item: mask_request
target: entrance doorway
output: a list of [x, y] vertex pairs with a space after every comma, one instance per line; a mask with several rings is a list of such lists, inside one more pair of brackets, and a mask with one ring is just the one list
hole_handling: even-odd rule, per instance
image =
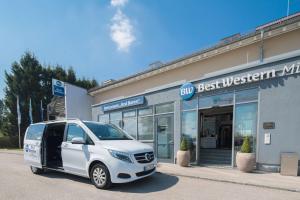
[[226, 165], [230, 166], [232, 157], [232, 140], [233, 110], [233, 106], [226, 106], [224, 107], [216, 107], [207, 109], [199, 110], [200, 127], [199, 132], [199, 139], [200, 137], [199, 144], [199, 164], [208, 165]]
[[157, 157], [159, 161], [166, 162], [173, 162], [173, 147], [174, 143], [173, 139], [174, 127], [174, 119], [173, 114], [164, 114], [166, 115], [161, 115], [155, 116], [155, 124], [156, 130], [155, 128], [156, 134], [156, 147]]

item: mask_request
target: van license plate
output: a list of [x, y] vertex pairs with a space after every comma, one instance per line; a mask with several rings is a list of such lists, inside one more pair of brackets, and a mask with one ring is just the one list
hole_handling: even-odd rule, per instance
[[148, 165], [144, 166], [144, 171], [147, 171], [152, 169], [156, 166], [153, 164]]

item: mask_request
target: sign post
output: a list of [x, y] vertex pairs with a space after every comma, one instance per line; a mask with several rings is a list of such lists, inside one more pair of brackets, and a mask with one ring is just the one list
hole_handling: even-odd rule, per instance
[[21, 115], [19, 103], [19, 95], [17, 95], [17, 115], [18, 129], [19, 143], [19, 147], [21, 150], [21, 134], [20, 129], [21, 119]]

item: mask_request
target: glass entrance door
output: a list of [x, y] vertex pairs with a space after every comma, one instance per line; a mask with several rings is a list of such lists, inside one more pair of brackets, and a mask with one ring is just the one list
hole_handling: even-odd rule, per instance
[[169, 114], [165, 115], [159, 115], [155, 117], [156, 137], [156, 151], [157, 157], [159, 161], [168, 162], [173, 162], [173, 153], [174, 139], [173, 141], [174, 135], [174, 119], [173, 114], [169, 115]]

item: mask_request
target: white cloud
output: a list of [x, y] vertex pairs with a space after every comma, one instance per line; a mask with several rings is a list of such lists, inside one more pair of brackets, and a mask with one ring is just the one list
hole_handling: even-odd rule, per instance
[[111, 0], [111, 5], [114, 7], [120, 7], [125, 5], [128, 1], [129, 0]]
[[[117, 45], [118, 50], [121, 51], [128, 52], [130, 47], [132, 44], [136, 39], [133, 33], [133, 27], [129, 18], [119, 9], [118, 9], [111, 21], [112, 21], [112, 23], [110, 27], [110, 36], [111, 38]], [[122, 0], [118, 0], [120, 1]]]

